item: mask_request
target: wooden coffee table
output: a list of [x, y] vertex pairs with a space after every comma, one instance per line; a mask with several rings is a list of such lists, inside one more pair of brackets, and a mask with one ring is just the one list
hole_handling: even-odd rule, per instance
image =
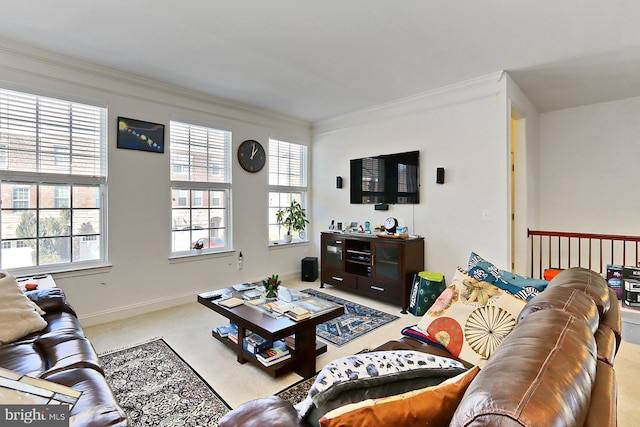
[[[317, 356], [327, 351], [327, 345], [316, 340], [316, 325], [340, 316], [344, 313], [344, 307], [340, 305], [301, 321], [295, 321], [285, 316], [277, 318], [272, 317], [257, 309], [244, 304], [233, 308], [228, 308], [220, 305], [214, 300], [198, 295], [198, 302], [223, 316], [238, 326], [238, 340], [237, 344], [225, 337], [220, 336], [213, 330], [212, 335], [237, 353], [237, 362], [242, 364], [249, 362], [275, 377], [287, 372], [294, 371], [306, 379], [316, 374], [316, 366], [315, 361]], [[292, 357], [279, 363], [267, 367], [258, 361], [254, 355], [242, 348], [243, 339], [247, 336], [247, 329], [271, 342], [283, 339], [288, 336], [295, 334], [295, 350], [291, 350]], [[238, 295], [233, 289], [229, 287], [228, 292]]]

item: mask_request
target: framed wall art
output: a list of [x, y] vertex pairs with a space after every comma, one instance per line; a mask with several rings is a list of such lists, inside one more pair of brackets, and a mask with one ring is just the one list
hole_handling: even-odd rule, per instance
[[160, 153], [164, 153], [164, 135], [165, 125], [121, 117], [118, 117], [118, 123], [117, 146], [119, 148], [130, 149]]

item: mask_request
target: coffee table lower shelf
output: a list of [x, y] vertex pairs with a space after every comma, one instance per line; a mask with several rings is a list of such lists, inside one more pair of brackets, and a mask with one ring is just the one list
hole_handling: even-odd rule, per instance
[[[244, 361], [248, 361], [273, 377], [277, 377], [282, 374], [295, 370], [300, 361], [296, 356], [295, 350], [290, 350], [292, 354], [292, 357], [288, 359], [270, 366], [265, 366], [259, 361], [255, 355], [243, 349], [240, 344], [237, 344], [226, 337], [222, 337], [212, 330], [212, 336], [237, 353], [241, 350]], [[315, 341], [315, 357], [319, 356], [327, 351], [327, 345], [317, 340]]]

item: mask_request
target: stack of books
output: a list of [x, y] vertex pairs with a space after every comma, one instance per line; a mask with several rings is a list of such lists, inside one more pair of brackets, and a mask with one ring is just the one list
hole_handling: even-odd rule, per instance
[[238, 330], [238, 328], [236, 324], [230, 323], [230, 324], [219, 326], [214, 329], [215, 332], [221, 337], [228, 337], [229, 333], [234, 333], [237, 338]]
[[284, 341], [287, 347], [293, 350], [295, 350], [295, 335], [291, 335], [286, 337], [285, 337]]
[[305, 309], [300, 307], [295, 306], [293, 307], [292, 307], [284, 313], [286, 316], [296, 321], [300, 321], [309, 318], [311, 316], [309, 311]]
[[258, 291], [254, 290], [250, 290], [243, 293], [242, 298], [245, 300], [251, 300], [262, 297], [262, 293]]
[[285, 312], [293, 307], [294, 307], [294, 305], [290, 303], [285, 302], [285, 301], [278, 300], [276, 301], [270, 302], [265, 304], [265, 308], [266, 308], [274, 312], [281, 314], [285, 314]]
[[257, 334], [253, 333], [244, 338], [243, 343], [243, 349], [255, 355], [270, 348], [272, 345], [272, 343]]
[[232, 342], [236, 344], [238, 344], [238, 333], [237, 326], [235, 329], [228, 332], [227, 338]]
[[280, 340], [273, 343], [273, 347], [265, 350], [257, 354], [256, 355], [257, 360], [265, 366], [270, 366], [291, 358], [291, 354], [289, 350], [283, 341]]

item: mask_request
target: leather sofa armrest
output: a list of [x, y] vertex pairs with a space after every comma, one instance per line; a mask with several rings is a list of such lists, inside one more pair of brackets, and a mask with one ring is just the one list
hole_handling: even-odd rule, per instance
[[63, 291], [59, 288], [49, 288], [45, 289], [41, 289], [25, 292], [25, 295], [33, 301], [43, 310], [48, 313], [60, 312], [65, 311], [66, 299]]
[[307, 427], [306, 422], [301, 419], [298, 413], [291, 403], [276, 396], [270, 396], [265, 398], [253, 400], [245, 403], [225, 415], [218, 423], [218, 427], [234, 427], [238, 426], [249, 427], [261, 427], [265, 426], [274, 427]]

